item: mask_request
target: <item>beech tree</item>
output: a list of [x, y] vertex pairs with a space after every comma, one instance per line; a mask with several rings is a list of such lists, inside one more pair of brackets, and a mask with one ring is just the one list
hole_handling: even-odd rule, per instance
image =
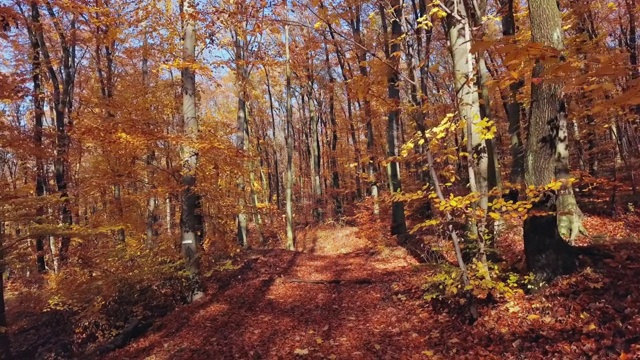
[[202, 239], [202, 230], [201, 216], [197, 212], [201, 211], [200, 206], [200, 198], [195, 188], [196, 184], [196, 173], [198, 161], [198, 153], [194, 146], [198, 132], [198, 121], [196, 109], [195, 62], [196, 35], [195, 28], [195, 19], [196, 13], [195, 4], [190, 0], [185, 0], [182, 5], [182, 14], [184, 31], [183, 46], [183, 56], [182, 83], [183, 101], [182, 108], [183, 114], [184, 132], [187, 142], [182, 145], [181, 153], [182, 169], [182, 183], [184, 187], [181, 215], [181, 235], [182, 250], [185, 257], [187, 271], [196, 278], [199, 267], [198, 246]]
[[[391, 159], [388, 165], [388, 171], [390, 188], [392, 195], [400, 194], [401, 190], [400, 168], [399, 163], [393, 158], [399, 155], [398, 147], [400, 126], [400, 95], [399, 82], [400, 72], [399, 68], [400, 52], [400, 38], [402, 35], [402, 27], [401, 23], [402, 15], [402, 6], [400, 0], [394, 0], [389, 3], [391, 17], [390, 21], [391, 27], [391, 32], [389, 37], [387, 21], [387, 9], [381, 1], [379, 8], [384, 38], [384, 48], [385, 56], [389, 64], [387, 76], [388, 97], [391, 103], [391, 107], [388, 113], [387, 128], [387, 139], [388, 155]], [[407, 231], [404, 208], [404, 203], [396, 199], [392, 200], [391, 229], [391, 234], [394, 235], [404, 236]]]

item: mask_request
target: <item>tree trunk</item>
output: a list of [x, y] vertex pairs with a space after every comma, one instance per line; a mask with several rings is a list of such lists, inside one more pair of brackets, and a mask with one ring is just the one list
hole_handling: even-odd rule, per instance
[[[42, 139], [43, 133], [43, 122], [44, 108], [42, 99], [44, 92], [42, 88], [41, 77], [41, 71], [40, 46], [35, 34], [32, 29], [28, 27], [28, 32], [31, 44], [32, 54], [32, 72], [33, 92], [32, 96], [34, 116], [34, 144], [36, 148], [36, 172], [35, 191], [37, 197], [43, 197], [46, 192], [45, 167], [42, 157], [44, 152]], [[40, 235], [35, 238], [36, 244], [36, 264], [38, 272], [42, 273], [46, 271], [46, 267], [44, 247], [46, 236]], [[39, 13], [36, 1], [31, 1], [31, 18], [32, 24], [39, 24]], [[41, 224], [46, 212], [44, 205], [39, 205], [36, 211], [36, 223]]]
[[[402, 35], [401, 18], [402, 20], [402, 7], [399, 0], [391, 0], [390, 5], [393, 16], [391, 20], [391, 38], [389, 39], [387, 26], [386, 13], [384, 6], [380, 3], [379, 8], [384, 38], [385, 55], [390, 67], [387, 71], [387, 79], [388, 97], [391, 103], [391, 107], [388, 113], [387, 126], [387, 137], [388, 155], [391, 159], [388, 166], [390, 189], [393, 196], [401, 192], [400, 166], [396, 159], [398, 155], [398, 141], [400, 121], [400, 95], [399, 82], [400, 72], [399, 68], [400, 54], [400, 42], [399, 40]], [[391, 234], [403, 237], [407, 231], [404, 208], [404, 202], [393, 199], [392, 202]]]
[[[524, 85], [524, 81], [520, 79], [510, 83], [503, 96], [503, 103], [507, 115], [509, 126], [510, 146], [512, 162], [509, 180], [512, 185], [519, 186], [524, 183], [524, 158], [525, 152], [521, 133], [520, 114], [522, 105], [517, 99], [518, 92]], [[500, 0], [500, 4], [506, 11], [502, 18], [502, 34], [506, 37], [514, 37], [516, 32], [516, 26], [514, 12], [514, 0]]]
[[270, 107], [270, 111], [272, 123], [272, 140], [273, 144], [272, 148], [274, 160], [274, 178], [276, 198], [276, 205], [278, 209], [281, 209], [280, 182], [280, 177], [278, 155], [276, 148], [277, 139], [276, 134], [276, 126], [273, 99], [270, 82], [269, 74], [265, 66], [264, 67], [266, 82], [267, 89]]
[[[158, 199], [155, 193], [155, 178], [156, 156], [155, 151], [152, 149], [147, 152], [145, 161], [147, 166], [147, 188], [150, 193], [147, 204], [146, 238], [147, 245], [152, 246], [159, 234], [158, 227], [158, 223], [160, 219], [158, 212]], [[143, 57], [142, 62], [142, 79], [145, 89], [146, 94], [148, 97], [148, 90], [150, 85], [148, 59], [148, 24], [145, 22], [143, 26], [143, 45], [142, 53]], [[147, 110], [151, 113], [151, 108]]]
[[[182, 251], [185, 258], [187, 271], [193, 279], [197, 279], [199, 268], [198, 245], [201, 240], [201, 232], [202, 228], [201, 217], [197, 213], [200, 209], [200, 198], [194, 188], [196, 184], [196, 172], [198, 157], [197, 151], [192, 144], [196, 139], [198, 132], [198, 124], [196, 108], [195, 79], [195, 72], [193, 68], [195, 60], [195, 6], [192, 0], [184, 0], [182, 12], [184, 33], [183, 56], [184, 66], [182, 70], [183, 114], [183, 129], [186, 139], [181, 150], [181, 157], [183, 169], [182, 183], [184, 187], [182, 200], [181, 219], [181, 237]], [[193, 294], [197, 292], [197, 287]]]
[[557, 197], [552, 192], [548, 192], [543, 195], [542, 199], [533, 204], [529, 214], [524, 222], [524, 244], [527, 267], [535, 276], [535, 285], [538, 286], [545, 282], [551, 281], [558, 276], [568, 274], [574, 271], [577, 266], [577, 251], [563, 239], [558, 230], [557, 222], [555, 214]]
[[[534, 67], [531, 100], [531, 117], [529, 121], [527, 151], [525, 166], [525, 184], [538, 187], [547, 185], [557, 178], [563, 184], [554, 203], [558, 222], [550, 221], [550, 217], [531, 217], [534, 219], [525, 224], [525, 242], [527, 261], [530, 270], [547, 280], [558, 272], [553, 269], [571, 269], [572, 256], [567, 252], [570, 247], [555, 244], [559, 241], [555, 233], [574, 239], [583, 228], [581, 222], [582, 215], [579, 210], [569, 180], [568, 149], [568, 135], [565, 108], [560, 96], [562, 85], [544, 78], [544, 71], [550, 67], [539, 59]], [[532, 33], [532, 40], [560, 51], [564, 50], [561, 17], [556, 0], [530, 0], [529, 5], [530, 18]], [[552, 227], [546, 230], [538, 229], [541, 225]], [[535, 241], [536, 245], [527, 244]], [[544, 269], [549, 269], [546, 274]]]
[[[286, 245], [286, 249], [291, 250], [295, 250], [295, 238], [293, 218], [293, 145], [293, 127], [291, 95], [291, 74], [290, 63], [289, 40], [289, 27], [287, 23], [285, 26], [285, 47], [286, 67], [285, 71], [286, 83], [286, 126], [285, 137], [287, 158], [286, 181], [285, 198], [286, 196], [286, 232], [287, 236]], [[289, 10], [287, 0], [287, 15]]]
[[[236, 82], [239, 87], [238, 93], [237, 122], [236, 145], [238, 149], [242, 152], [244, 156], [248, 155], [249, 146], [248, 128], [246, 104], [246, 93], [245, 89], [247, 78], [247, 71], [244, 65], [244, 43], [241, 38], [238, 31], [234, 31], [233, 35], [235, 39]], [[237, 236], [238, 242], [241, 246], [246, 248], [248, 246], [247, 231], [247, 222], [245, 192], [246, 185], [245, 184], [244, 174], [245, 170], [243, 165], [240, 171], [240, 176], [238, 180], [238, 186], [240, 191], [238, 201], [239, 212], [237, 216]]]
[[362, 196], [362, 189], [360, 176], [361, 172], [361, 153], [357, 138], [353, 115], [352, 92], [349, 86], [350, 79], [347, 73], [347, 65], [348, 65], [336, 39], [333, 27], [330, 23], [328, 25], [329, 32], [335, 49], [336, 55], [343, 80], [345, 85], [345, 89], [347, 110], [347, 120], [349, 124], [349, 131], [352, 144], [354, 148], [355, 174], [356, 195], [359, 200]]
[[377, 174], [378, 170], [376, 164], [374, 136], [372, 122], [373, 114], [371, 104], [369, 97], [370, 88], [367, 61], [367, 50], [361, 32], [361, 5], [357, 4], [352, 11], [351, 28], [357, 47], [356, 52], [356, 56], [359, 66], [359, 72], [365, 81], [366, 87], [362, 100], [366, 125], [367, 141], [367, 150], [369, 158], [367, 162], [367, 172], [371, 195], [373, 198], [373, 213], [375, 216], [379, 215], [379, 206], [378, 193]]
[[310, 137], [309, 141], [311, 178], [312, 186], [314, 213], [314, 219], [317, 221], [323, 221], [322, 196], [322, 191], [320, 179], [321, 169], [319, 140], [318, 129], [318, 121], [313, 93], [313, 75], [309, 69], [307, 89], [308, 104], [309, 110], [309, 127]]
[[5, 264], [3, 244], [5, 229], [4, 221], [0, 221], [0, 360], [12, 360], [8, 330], [8, 325], [5, 313], [4, 286]]
[[[486, 214], [488, 203], [488, 164], [487, 147], [481, 136], [481, 118], [478, 90], [473, 78], [475, 73], [474, 68], [475, 61], [471, 48], [471, 36], [469, 18], [464, 4], [458, 0], [453, 0], [452, 8], [457, 8], [457, 14], [447, 15], [447, 25], [453, 63], [455, 89], [457, 96], [457, 105], [460, 116], [466, 123], [467, 151], [469, 155], [468, 162], [469, 183], [471, 191], [480, 194], [480, 199], [474, 207], [478, 206]], [[478, 241], [479, 249], [478, 257], [486, 264], [484, 219], [471, 219], [471, 230], [470, 235]]]
[[[68, 160], [69, 138], [66, 124], [71, 112], [71, 91], [73, 80], [71, 69], [73, 65], [71, 61], [71, 50], [53, 9], [49, 1], [45, 1], [47, 11], [52, 20], [59, 39], [62, 56], [62, 82], [52, 62], [40, 21], [33, 24], [40, 51], [52, 85], [52, 93], [56, 135], [56, 143], [54, 164], [55, 182], [62, 201], [59, 209], [60, 223], [64, 228], [72, 225], [72, 216], [69, 208], [68, 189]], [[71, 238], [63, 235], [60, 242], [59, 260], [62, 265], [68, 261], [68, 254]], [[32, 2], [32, 9], [36, 14], [34, 18], [39, 20], [39, 11], [36, 2]]]
[[335, 111], [335, 97], [334, 93], [335, 89], [335, 80], [332, 74], [328, 48], [328, 46], [325, 41], [325, 57], [329, 83], [329, 117], [331, 129], [330, 148], [330, 166], [332, 173], [332, 184], [334, 195], [335, 214], [338, 216], [342, 215], [343, 208], [342, 207], [342, 201], [340, 195], [340, 178], [338, 169], [337, 152], [338, 135], [337, 122]]

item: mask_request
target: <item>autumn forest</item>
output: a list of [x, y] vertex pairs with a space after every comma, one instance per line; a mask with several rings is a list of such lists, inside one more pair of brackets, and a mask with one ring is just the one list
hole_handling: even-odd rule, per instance
[[636, 177], [640, 159], [639, 4], [627, 0], [0, 0], [0, 360], [32, 359], [640, 359], [640, 196]]

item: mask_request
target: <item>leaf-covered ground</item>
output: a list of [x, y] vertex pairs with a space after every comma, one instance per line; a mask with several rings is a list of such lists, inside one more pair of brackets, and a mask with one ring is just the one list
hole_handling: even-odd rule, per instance
[[[619, 359], [640, 358], [640, 244], [628, 240], [633, 233], [622, 224], [624, 234], [607, 246], [615, 255], [614, 259], [585, 264], [578, 273], [560, 279], [544, 290], [531, 295], [519, 294], [509, 299], [483, 303], [480, 307], [480, 319], [472, 325], [468, 323], [464, 308], [448, 303], [432, 304], [423, 300], [425, 279], [440, 271], [432, 266], [420, 265], [402, 248], [369, 243], [356, 228], [339, 227], [308, 231], [301, 240], [303, 251], [294, 253], [281, 250], [253, 250], [237, 256], [227, 270], [214, 272], [205, 280], [207, 287], [206, 295], [196, 302], [179, 308], [154, 324], [148, 332], [124, 348], [106, 355], [104, 359], [291, 359], [295, 358], [362, 359]], [[585, 224], [606, 231], [618, 226], [610, 221], [600, 224], [600, 218], [589, 218]]]

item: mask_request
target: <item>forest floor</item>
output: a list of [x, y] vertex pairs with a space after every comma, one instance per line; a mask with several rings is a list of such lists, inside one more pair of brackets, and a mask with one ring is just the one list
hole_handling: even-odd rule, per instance
[[[585, 224], [595, 240], [599, 233], [607, 233], [607, 248], [616, 258], [584, 265], [575, 275], [562, 277], [545, 289], [529, 295], [519, 292], [507, 298], [487, 299], [479, 304], [480, 317], [473, 325], [468, 322], [466, 306], [456, 306], [456, 302], [429, 302], [424, 299], [424, 283], [442, 270], [434, 266], [420, 264], [401, 247], [368, 241], [356, 227], [326, 226], [306, 231], [300, 238], [300, 251], [254, 250], [239, 253], [224, 271], [215, 271], [205, 277], [206, 294], [196, 302], [182, 306], [165, 317], [156, 321], [148, 332], [125, 347], [104, 356], [104, 360], [139, 359], [350, 359], [622, 359], [640, 358], [640, 244], [631, 240], [639, 229], [629, 227], [628, 222], [589, 216]], [[521, 254], [521, 235], [510, 233], [519, 248], [511, 249], [510, 254]]]

